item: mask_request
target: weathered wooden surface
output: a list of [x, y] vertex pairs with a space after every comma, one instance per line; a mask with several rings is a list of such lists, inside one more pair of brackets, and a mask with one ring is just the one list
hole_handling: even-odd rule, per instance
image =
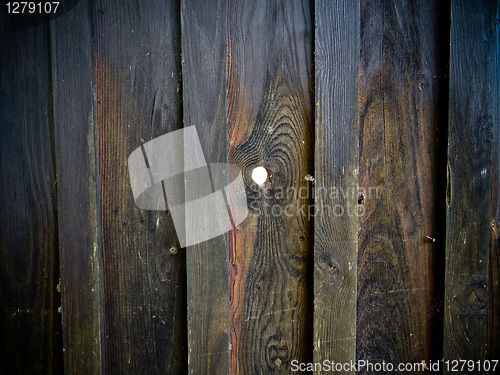
[[314, 203], [318, 210], [314, 223], [314, 361], [331, 360], [340, 363], [348, 363], [356, 359], [356, 293], [358, 201], [357, 197], [358, 177], [358, 67], [360, 42], [359, 31], [360, 20], [359, 1], [341, 1], [333, 8], [330, 1], [318, 0], [316, 4], [315, 61], [316, 106], [315, 175], [316, 196]]
[[[0, 373], [63, 373], [76, 373], [259, 374], [292, 372], [292, 360], [307, 362], [364, 360], [395, 363], [448, 359], [500, 358], [499, 215], [499, 1], [491, 0], [449, 2], [368, 0], [164, 1], [70, 0], [63, 15], [45, 24], [24, 14], [13, 33], [2, 7], [0, 46], [0, 225], [0, 311], [2, 363]], [[184, 249], [180, 248], [170, 212], [139, 210], [132, 195], [127, 162], [130, 153], [155, 137], [194, 124], [207, 162], [234, 163], [243, 171], [250, 216], [230, 233]], [[251, 172], [258, 165], [268, 169], [269, 178], [261, 187], [252, 181]], [[190, 228], [192, 236], [205, 228]]]
[[[226, 49], [226, 2], [221, 0], [213, 0], [201, 3], [195, 0], [188, 0], [181, 3], [183, 74], [183, 94], [184, 126], [196, 126], [206, 161], [221, 163], [227, 162], [226, 122]], [[187, 289], [188, 359], [188, 369], [190, 374], [228, 374], [230, 370], [229, 361], [229, 321], [228, 252], [229, 244], [228, 235], [226, 234], [202, 243], [186, 248]], [[197, 228], [190, 228], [187, 229], [195, 233]]]
[[56, 208], [57, 202], [54, 162], [49, 31], [47, 24], [13, 34], [3, 8], [0, 14], [0, 192], [1, 196], [0, 211], [0, 346], [2, 362], [0, 372], [8, 374], [62, 373], [62, 341], [59, 310], [60, 296], [57, 289], [59, 275]]
[[359, 185], [363, 214], [360, 218], [359, 229], [357, 326], [357, 358], [372, 361], [398, 363], [427, 361], [440, 359], [440, 334], [438, 304], [439, 271], [437, 267], [445, 235], [438, 223], [440, 205], [437, 194], [445, 172], [440, 165], [444, 158], [437, 148], [445, 148], [445, 139], [440, 138], [446, 125], [441, 106], [446, 109], [446, 82], [442, 79], [443, 69], [446, 65], [446, 37], [441, 37], [441, 26], [448, 18], [446, 5], [425, 1], [395, 1], [361, 1], [360, 115], [360, 138]]
[[[307, 206], [313, 199], [307, 192], [313, 185], [304, 178], [313, 174], [312, 49], [312, 10], [308, 1], [269, 1], [257, 3], [249, 1], [230, 2], [228, 10], [228, 69], [228, 127], [229, 161], [239, 166], [245, 178], [250, 216], [230, 235], [231, 341], [231, 373], [237, 374], [290, 373], [293, 358], [301, 362], [310, 361], [312, 352], [312, 292], [311, 288], [312, 236], [312, 219], [307, 217]], [[261, 187], [251, 180], [252, 171], [257, 165], [268, 169], [269, 178]]]
[[182, 127], [180, 80], [180, 37], [179, 2], [153, 1], [145, 3], [131, 0], [118, 2], [103, 0], [94, 4], [96, 78], [98, 166], [102, 247], [103, 297], [105, 371], [109, 373], [168, 373], [175, 374], [186, 372], [187, 353], [184, 342], [186, 334], [184, 253], [180, 250], [169, 211], [146, 211], [138, 208], [133, 199], [127, 166], [127, 158], [141, 143]]
[[65, 372], [73, 374], [99, 374], [103, 364], [102, 343], [102, 305], [100, 243], [99, 210], [98, 206], [96, 165], [97, 159], [95, 144], [96, 119], [94, 95], [94, 80], [91, 23], [91, 10], [88, 2], [82, 1], [73, 11], [51, 22], [51, 44], [55, 158], [58, 198], [58, 223], [62, 303], [63, 335], [65, 363]]
[[[487, 355], [487, 359], [496, 359], [500, 358], [500, 344], [498, 338], [500, 335], [500, 224], [498, 214], [498, 208], [495, 208], [495, 213], [494, 218], [491, 223], [491, 244], [489, 261], [490, 261], [489, 267], [488, 304], [488, 320]], [[494, 163], [492, 166], [492, 170], [498, 169], [498, 153], [494, 151]], [[492, 181], [495, 192], [498, 192], [499, 181], [496, 175]], [[493, 196], [492, 204], [498, 200], [498, 196]]]
[[[446, 244], [446, 264], [444, 334], [444, 358], [449, 360], [460, 359], [480, 360], [488, 356], [487, 340], [488, 324], [487, 313], [489, 308], [488, 287], [497, 288], [489, 285], [490, 244], [496, 250], [495, 235], [499, 212], [498, 207], [498, 169], [499, 91], [499, 19], [500, 1], [471, 1], [452, 1], [451, 18], [451, 41], [449, 87], [449, 140], [448, 157], [449, 181], [447, 201]], [[492, 265], [497, 266], [498, 259], [492, 259]], [[497, 256], [496, 251], [492, 255]]]

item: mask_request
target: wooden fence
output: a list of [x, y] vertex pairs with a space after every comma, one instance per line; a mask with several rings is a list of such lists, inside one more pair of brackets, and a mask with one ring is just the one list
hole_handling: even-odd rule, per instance
[[[499, 1], [286, 0], [157, 0], [143, 1], [84, 0], [63, 2], [64, 14], [47, 22], [15, 29], [30, 16], [8, 15], [3, 7], [0, 26], [0, 192], [1, 374], [271, 374], [312, 373], [300, 363], [368, 361], [375, 363], [435, 363], [439, 360], [476, 360], [472, 373], [492, 373], [483, 361], [500, 358], [500, 295], [499, 278], [500, 218]], [[195, 124], [207, 162], [234, 163], [242, 170], [249, 207], [248, 219], [226, 234], [187, 248], [180, 248], [170, 211], [142, 211], [134, 203], [126, 161], [131, 152], [152, 138]], [[256, 166], [264, 166], [270, 174], [263, 186], [252, 182], [251, 173]], [[377, 373], [427, 373], [414, 368]], [[331, 373], [316, 366], [314, 374]], [[363, 366], [357, 373], [376, 373]], [[440, 361], [440, 371], [452, 372]]]

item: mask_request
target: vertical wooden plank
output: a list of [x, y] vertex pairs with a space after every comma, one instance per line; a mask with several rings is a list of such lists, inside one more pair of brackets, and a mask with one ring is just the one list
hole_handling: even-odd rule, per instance
[[[499, 212], [497, 206], [491, 225], [492, 236], [491, 237], [491, 245], [489, 261], [490, 261], [489, 267], [488, 302], [488, 320], [487, 325], [488, 329], [487, 346], [487, 359], [496, 359], [500, 358], [500, 344], [498, 340], [500, 333], [500, 229]], [[498, 188], [500, 185], [496, 171], [498, 171], [498, 151], [494, 151], [492, 171], [493, 177], [493, 189], [498, 195]], [[492, 208], [498, 201], [498, 196], [493, 195]], [[496, 110], [497, 116], [500, 111]]]
[[[444, 241], [444, 233], [439, 230], [439, 187], [445, 173], [440, 164], [444, 157], [438, 150], [445, 147], [444, 142], [438, 143], [443, 130], [446, 87], [443, 83], [443, 68], [446, 63], [446, 41], [447, 19], [447, 2], [411, 1], [363, 1], [361, 5], [360, 107], [360, 160], [359, 181], [361, 209], [358, 252], [357, 359], [373, 362], [412, 363], [440, 359], [440, 333], [436, 286], [439, 282], [439, 247]], [[360, 368], [360, 373], [366, 373], [367, 369]]]
[[51, 91], [49, 29], [47, 24], [14, 33], [11, 29], [3, 4], [0, 13], [0, 197], [0, 329], [1, 333], [0, 344], [2, 356], [1, 372], [16, 374], [49, 373], [58, 374], [63, 372], [61, 325], [58, 311], [60, 296], [56, 289], [59, 277], [57, 243], [56, 190], [54, 169], [52, 107]]
[[55, 140], [56, 172], [58, 195], [59, 240], [62, 304], [65, 370], [69, 374], [100, 374], [103, 365], [101, 320], [102, 294], [100, 281], [101, 263], [99, 238], [100, 234], [98, 210], [95, 135], [96, 128], [95, 113], [92, 37], [92, 24], [90, 2], [82, 0], [72, 11], [52, 21], [51, 31]]
[[447, 223], [445, 301], [444, 358], [451, 360], [458, 359], [479, 360], [487, 357], [487, 312], [489, 308], [488, 294], [490, 245], [492, 218], [489, 213], [493, 215], [493, 226], [498, 218], [498, 197], [496, 202], [492, 200], [492, 185], [498, 177], [498, 164], [493, 164], [492, 157], [498, 155], [499, 105], [498, 81], [499, 77], [499, 51], [498, 20], [500, 3], [496, 1], [452, 1], [449, 100], [449, 138], [448, 159], [449, 177]]
[[[226, 66], [226, 1], [216, 0], [201, 2], [194, 0], [182, 1], [181, 12], [182, 32], [184, 126], [196, 126], [206, 161], [223, 163], [227, 161], [226, 80], [225, 72]], [[188, 319], [188, 345], [189, 349], [188, 370], [190, 374], [229, 374], [229, 303], [228, 280], [228, 235], [226, 234], [186, 248]], [[186, 228], [194, 234], [198, 228]]]
[[128, 156], [144, 142], [182, 127], [182, 118], [180, 84], [180, 7], [178, 1], [125, 1], [97, 0], [94, 5], [94, 34], [96, 49], [97, 134], [99, 165], [99, 191], [102, 228], [104, 332], [104, 343], [106, 372], [128, 374], [163, 373], [182, 373], [186, 371], [185, 321], [185, 255], [180, 251], [170, 211], [148, 211], [137, 208], [132, 193], [127, 164]]
[[[230, 235], [231, 355], [231, 374], [293, 373], [292, 360], [302, 363], [312, 361], [312, 216], [308, 216], [312, 201], [313, 159], [312, 38], [312, 11], [309, 1], [261, 1], [231, 1], [228, 10], [228, 90], [227, 106], [228, 116], [229, 161], [239, 166], [245, 178], [250, 216]], [[260, 165], [267, 169], [268, 179], [261, 186], [251, 180], [252, 170]]]
[[358, 89], [359, 31], [360, 18], [359, 1], [338, 1], [334, 7], [330, 1], [316, 0], [316, 42], [315, 61], [316, 111], [315, 172], [316, 184], [315, 205], [322, 210], [314, 222], [315, 233], [314, 244], [314, 362], [330, 360], [340, 363], [348, 363], [355, 360], [356, 336], [356, 291], [358, 207], [357, 203], [358, 169]]

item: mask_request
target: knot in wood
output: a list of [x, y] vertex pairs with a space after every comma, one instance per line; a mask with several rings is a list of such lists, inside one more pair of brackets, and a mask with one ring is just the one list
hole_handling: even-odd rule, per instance
[[481, 287], [474, 287], [469, 294], [467, 298], [467, 302], [469, 307], [475, 310], [480, 310], [486, 307], [488, 302], [488, 292], [485, 288]]

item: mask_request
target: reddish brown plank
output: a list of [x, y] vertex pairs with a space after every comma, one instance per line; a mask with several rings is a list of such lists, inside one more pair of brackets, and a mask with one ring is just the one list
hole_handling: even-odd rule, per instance
[[[245, 179], [250, 213], [247, 218], [230, 236], [231, 347], [231, 374], [248, 374], [277, 372], [287, 374], [292, 372], [291, 361], [306, 362], [312, 360], [312, 218], [308, 216], [308, 206], [312, 201], [311, 189], [314, 184], [305, 177], [313, 174], [312, 37], [312, 10], [308, 1], [267, 1], [263, 2], [231, 1], [227, 12], [228, 22], [227, 107], [228, 125], [229, 161], [241, 167]], [[264, 166], [270, 176], [261, 187], [252, 181], [251, 175], [254, 167]]]

